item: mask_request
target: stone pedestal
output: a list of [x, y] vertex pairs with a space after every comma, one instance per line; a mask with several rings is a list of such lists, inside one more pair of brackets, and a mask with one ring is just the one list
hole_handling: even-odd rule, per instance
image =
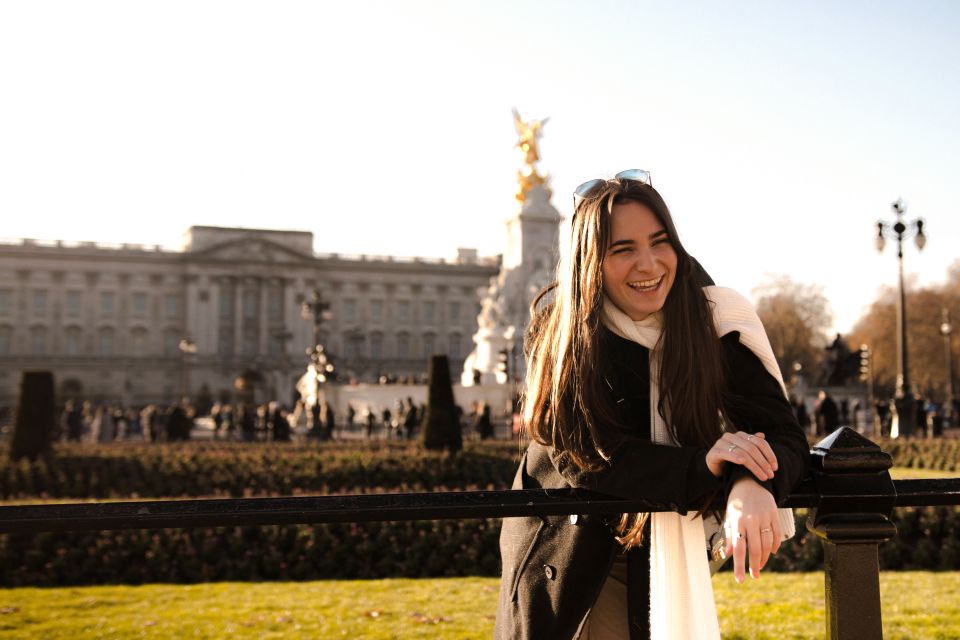
[[507, 249], [504, 254], [500, 273], [491, 283], [483, 300], [478, 321], [479, 328], [473, 339], [475, 347], [465, 361], [461, 381], [466, 386], [474, 384], [475, 371], [479, 371], [480, 383], [485, 384], [509, 382], [500, 371], [502, 351], [506, 351], [509, 379], [523, 378], [522, 338], [530, 318], [530, 304], [541, 289], [555, 280], [557, 264], [559, 260], [559, 227], [562, 217], [550, 202], [550, 193], [544, 186], [536, 186], [529, 191], [518, 212], [507, 221]]

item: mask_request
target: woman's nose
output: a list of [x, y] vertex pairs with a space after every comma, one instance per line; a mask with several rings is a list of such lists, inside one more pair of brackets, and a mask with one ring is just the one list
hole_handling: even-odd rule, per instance
[[653, 253], [649, 248], [642, 248], [636, 252], [636, 258], [633, 266], [636, 271], [644, 272], [652, 270], [655, 264]]

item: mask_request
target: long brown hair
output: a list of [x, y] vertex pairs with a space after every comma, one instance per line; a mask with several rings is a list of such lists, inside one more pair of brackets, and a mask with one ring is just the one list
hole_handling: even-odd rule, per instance
[[[720, 343], [712, 319], [712, 313], [701, 286], [698, 264], [684, 249], [666, 203], [653, 187], [633, 180], [610, 180], [576, 207], [571, 224], [571, 244], [567, 257], [558, 267], [558, 281], [548, 289], [556, 293], [551, 305], [537, 309], [547, 289], [533, 303], [523, 417], [531, 439], [554, 448], [557, 454], [587, 472], [598, 472], [611, 463], [616, 450], [630, 441], [629, 426], [620, 424], [613, 398], [603, 375], [601, 317], [603, 298], [602, 264], [609, 241], [613, 205], [634, 201], [650, 209], [664, 227], [677, 256], [677, 273], [662, 310], [662, 332], [657, 351], [661, 357], [658, 382], [660, 397], [657, 409], [677, 445], [710, 447], [721, 434], [723, 371]], [[623, 514], [617, 528], [623, 546], [639, 545], [648, 514]]]

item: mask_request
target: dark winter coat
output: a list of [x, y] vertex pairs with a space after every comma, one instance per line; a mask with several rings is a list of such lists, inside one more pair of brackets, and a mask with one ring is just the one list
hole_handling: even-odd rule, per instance
[[[503, 567], [495, 632], [496, 639], [571, 639], [578, 635], [604, 583], [619, 547], [609, 526], [599, 517], [548, 516], [504, 518], [500, 542]], [[523, 457], [513, 483], [513, 489], [582, 487], [610, 495], [656, 502], [665, 509], [682, 513], [700, 508], [711, 493], [724, 493], [732, 478], [747, 473], [742, 467], [731, 467], [727, 479], [715, 478], [705, 464], [707, 448], [688, 446], [674, 447], [650, 442], [648, 349], [605, 331], [603, 355], [622, 423], [636, 425], [638, 438], [616, 452], [609, 467], [600, 473], [586, 474], [560, 460], [552, 448], [532, 442]], [[806, 472], [808, 445], [792, 409], [778, 383], [749, 349], [741, 344], [737, 332], [721, 338], [726, 375], [724, 403], [731, 420], [743, 432], [763, 431], [776, 455], [779, 468], [773, 480], [763, 483], [780, 503]]]

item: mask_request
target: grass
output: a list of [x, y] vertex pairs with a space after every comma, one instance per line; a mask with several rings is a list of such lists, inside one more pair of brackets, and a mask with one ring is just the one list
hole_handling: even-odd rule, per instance
[[[368, 638], [374, 640], [402, 638], [474, 639], [491, 637], [497, 598], [498, 580], [494, 578], [303, 582], [299, 583], [220, 583], [189, 585], [152, 585], [135, 587], [31, 588], [0, 590], [0, 636], [10, 639], [39, 638], [222, 638]], [[765, 575], [737, 586], [728, 573], [716, 577], [714, 582], [724, 639], [824, 638], [823, 573]], [[960, 589], [960, 573], [892, 572], [880, 575], [885, 639], [960, 638], [960, 614], [957, 610], [955, 593]]]

